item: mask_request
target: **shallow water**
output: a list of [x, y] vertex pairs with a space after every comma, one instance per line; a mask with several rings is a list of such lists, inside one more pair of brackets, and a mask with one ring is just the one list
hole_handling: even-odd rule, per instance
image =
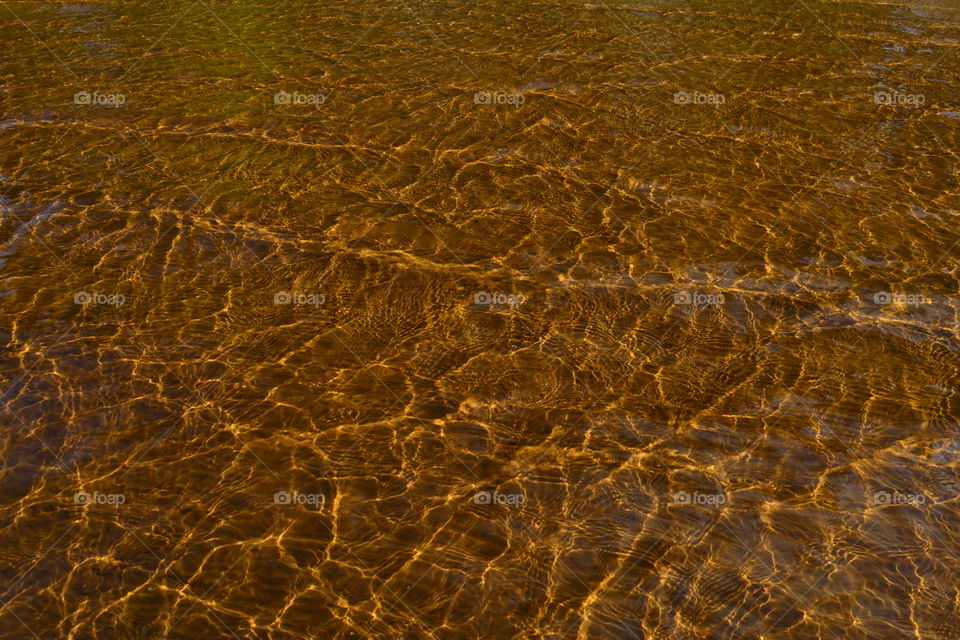
[[960, 2], [661, 2], [256, 2], [4, 3], [0, 101], [0, 639], [349, 638], [954, 639], [960, 637], [959, 246]]

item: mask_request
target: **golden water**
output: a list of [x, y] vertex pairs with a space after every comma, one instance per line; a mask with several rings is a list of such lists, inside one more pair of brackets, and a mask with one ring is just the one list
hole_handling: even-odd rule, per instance
[[960, 2], [729, 1], [199, 1], [168, 2], [3, 2], [0, 104], [0, 639], [703, 639], [960, 639], [960, 436], [959, 177]]

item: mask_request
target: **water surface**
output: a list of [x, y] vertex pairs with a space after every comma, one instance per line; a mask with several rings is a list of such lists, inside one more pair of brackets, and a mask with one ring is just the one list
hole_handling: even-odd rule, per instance
[[958, 201], [960, 4], [956, 2], [534, 1], [173, 2], [4, 3], [0, 109], [0, 639], [661, 639], [663, 640], [960, 638], [960, 519]]

